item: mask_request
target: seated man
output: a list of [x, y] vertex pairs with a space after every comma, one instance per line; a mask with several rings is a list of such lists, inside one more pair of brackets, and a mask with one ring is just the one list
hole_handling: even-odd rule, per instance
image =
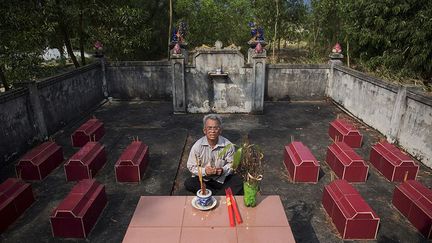
[[[198, 173], [198, 168], [199, 168], [197, 160], [201, 163], [201, 170], [203, 178], [207, 188], [211, 190], [213, 195], [225, 195], [225, 188], [231, 187], [233, 194], [243, 194], [243, 183], [241, 178], [233, 173], [232, 165], [235, 148], [229, 140], [219, 135], [222, 133], [222, 118], [218, 115], [210, 114], [203, 117], [203, 131], [205, 136], [201, 138], [192, 146], [187, 163], [187, 167], [192, 174], [192, 177], [187, 179], [184, 183], [186, 189], [195, 194], [200, 188]], [[228, 148], [224, 154], [219, 153], [228, 145]]]

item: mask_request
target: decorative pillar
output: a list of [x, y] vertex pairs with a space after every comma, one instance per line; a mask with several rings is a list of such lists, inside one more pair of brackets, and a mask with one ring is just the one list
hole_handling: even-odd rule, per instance
[[249, 22], [248, 24], [251, 29], [250, 33], [252, 38], [248, 42], [250, 47], [248, 51], [248, 63], [252, 64], [253, 69], [252, 80], [252, 95], [253, 99], [251, 113], [263, 113], [264, 105], [265, 80], [266, 74], [266, 51], [264, 48], [266, 44], [264, 36], [264, 29], [256, 24], [255, 22]]
[[407, 91], [406, 87], [401, 85], [398, 90], [396, 100], [394, 104], [391, 120], [389, 126], [389, 130], [387, 135], [386, 133], [387, 141], [391, 143], [395, 143], [397, 140], [399, 136], [400, 128], [402, 121], [404, 113], [405, 114], [407, 107]]
[[100, 62], [101, 66], [102, 74], [102, 91], [105, 98], [108, 98], [108, 91], [106, 79], [105, 59], [104, 57], [103, 46], [101, 42], [100, 41], [96, 41], [95, 45], [94, 43], [95, 51], [94, 57], [98, 58]]
[[172, 33], [170, 47], [170, 57], [172, 69], [172, 86], [173, 108], [174, 114], [181, 114], [186, 113], [186, 100], [185, 77], [185, 65], [188, 59], [188, 53], [186, 49], [187, 45], [185, 38], [186, 37], [187, 25], [185, 22], [179, 22], [177, 27], [175, 27]]
[[36, 129], [37, 134], [37, 138], [41, 141], [46, 140], [48, 137], [48, 133], [43, 111], [40, 100], [39, 94], [39, 90], [38, 90], [36, 81], [26, 81], [24, 82], [20, 82], [18, 85], [22, 87], [27, 87], [27, 88], [29, 92], [29, 99], [31, 108], [33, 112], [33, 116], [34, 126]]
[[253, 103], [252, 106], [252, 113], [263, 113], [264, 105], [265, 80], [266, 74], [266, 51], [259, 42], [253, 50], [249, 49], [249, 53], [251, 54], [251, 63], [253, 67], [252, 83], [253, 81], [252, 90]]
[[173, 110], [175, 114], [179, 114], [186, 113], [186, 100], [185, 77], [184, 73], [185, 69], [185, 55], [182, 54], [182, 50], [184, 53], [187, 50], [181, 49], [180, 53], [175, 53], [175, 47], [171, 52], [170, 58], [171, 62], [172, 72], [172, 88], [173, 106]]
[[334, 76], [334, 66], [337, 65], [343, 65], [343, 63], [342, 61], [344, 57], [342, 53], [342, 49], [339, 43], [336, 43], [331, 52], [329, 55], [330, 60], [328, 62], [330, 65], [329, 80], [326, 88], [326, 92], [327, 96], [332, 97], [332, 88]]
[[109, 96], [108, 91], [106, 77], [105, 60], [104, 56], [103, 55], [100, 59], [102, 74], [102, 91], [105, 98], [109, 98], [107, 97]]
[[329, 64], [334, 65], [343, 65], [343, 63], [342, 61], [344, 57], [342, 53], [342, 49], [339, 43], [336, 43], [334, 47], [333, 46], [332, 51], [329, 55], [330, 61], [329, 59]]

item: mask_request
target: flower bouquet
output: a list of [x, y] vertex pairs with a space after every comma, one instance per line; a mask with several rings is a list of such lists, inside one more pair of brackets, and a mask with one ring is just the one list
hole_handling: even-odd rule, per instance
[[245, 206], [250, 207], [256, 206], [256, 195], [259, 190], [259, 185], [262, 178], [263, 168], [262, 164], [264, 161], [264, 156], [260, 148], [254, 144], [250, 144], [247, 140], [245, 143], [238, 147], [234, 155], [233, 166], [234, 171], [243, 178], [244, 200]]

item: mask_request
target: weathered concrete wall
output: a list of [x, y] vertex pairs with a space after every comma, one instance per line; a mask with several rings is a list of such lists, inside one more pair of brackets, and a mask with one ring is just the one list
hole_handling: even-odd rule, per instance
[[407, 92], [406, 111], [402, 118], [398, 133], [398, 141], [408, 152], [423, 162], [427, 166], [432, 168], [432, 98], [423, 97]]
[[272, 65], [267, 65], [266, 100], [270, 100], [274, 101], [281, 100], [319, 100], [324, 99], [326, 95], [325, 92], [326, 86], [328, 82], [329, 72], [329, 65], [314, 65], [310, 64], [306, 65], [300, 64], [274, 64]]
[[390, 123], [393, 111], [393, 106], [396, 100], [397, 87], [376, 79], [370, 77], [360, 72], [343, 67], [338, 66], [334, 69], [332, 82], [329, 82], [329, 96], [338, 103], [342, 105], [354, 115], [384, 134], [388, 134], [390, 130]]
[[33, 125], [33, 117], [28, 102], [28, 90], [24, 88], [20, 88], [4, 93], [0, 94], [0, 164], [0, 168], [4, 166], [6, 162], [16, 159], [19, 152], [27, 150], [33, 143], [37, 133], [35, 128]]
[[[191, 113], [212, 112], [233, 113], [240, 112], [250, 112], [255, 109], [253, 91], [259, 91], [260, 82], [256, 83], [253, 64], [245, 64], [243, 55], [235, 49], [221, 49], [211, 48], [209, 49], [201, 49], [194, 53], [192, 59], [192, 64], [185, 66], [184, 71], [184, 94], [178, 94], [176, 104], [180, 102], [183, 95], [185, 96], [186, 111]], [[106, 77], [108, 89], [108, 96], [119, 99], [171, 100], [173, 96], [173, 67], [169, 61], [148, 61], [146, 62], [111, 62], [106, 65]], [[329, 73], [329, 65], [300, 65], [278, 64], [276, 65], [266, 65], [265, 74], [265, 99], [270, 100], [317, 100], [325, 98], [325, 91]], [[228, 77], [216, 76], [209, 77], [209, 74], [222, 67], [224, 73], [228, 73]]]
[[71, 121], [80, 117], [86, 112], [99, 103], [104, 99], [102, 89], [102, 77], [99, 63], [95, 63], [58, 76], [49, 78], [37, 83], [40, 99], [47, 128], [49, 134], [52, 134]]
[[[247, 82], [252, 79], [252, 68], [244, 65], [244, 56], [237, 50], [225, 50], [227, 49], [215, 50], [211, 49], [209, 50], [201, 50], [194, 54], [193, 59], [193, 64], [186, 67], [185, 73], [186, 89], [186, 95], [187, 111], [193, 113], [218, 112], [236, 113], [251, 112], [252, 108], [252, 82]], [[216, 69], [222, 68], [223, 73], [228, 73], [227, 76], [212, 76], [208, 73], [215, 73]]]
[[108, 96], [115, 98], [128, 100], [133, 99], [156, 100], [171, 100], [172, 96], [172, 72], [170, 62], [166, 61], [148, 61], [144, 62], [138, 61], [140, 62], [115, 62], [107, 63], [106, 68], [106, 77], [108, 89]]
[[95, 63], [67, 73], [52, 77], [36, 82], [26, 82], [21, 84], [24, 87], [4, 93], [0, 95], [0, 167], [14, 160], [43, 139], [57, 131], [71, 121], [79, 118], [98, 104], [104, 99], [102, 91], [102, 75], [100, 63]]
[[398, 142], [405, 150], [413, 155], [427, 166], [432, 167], [432, 98], [410, 91], [406, 91], [406, 89], [369, 76], [363, 73], [341, 66], [335, 66], [330, 72], [330, 78], [328, 83], [327, 92], [328, 96], [343, 106], [354, 115], [382, 133], [392, 142]]

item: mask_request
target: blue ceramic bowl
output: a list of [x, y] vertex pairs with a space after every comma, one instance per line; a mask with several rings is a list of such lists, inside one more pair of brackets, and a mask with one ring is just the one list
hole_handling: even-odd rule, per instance
[[200, 188], [200, 190], [198, 190], [196, 196], [197, 194], [197, 204], [204, 207], [211, 205], [213, 203], [212, 198], [212, 194], [211, 190], [207, 189], [206, 190], [206, 195], [203, 195]]

